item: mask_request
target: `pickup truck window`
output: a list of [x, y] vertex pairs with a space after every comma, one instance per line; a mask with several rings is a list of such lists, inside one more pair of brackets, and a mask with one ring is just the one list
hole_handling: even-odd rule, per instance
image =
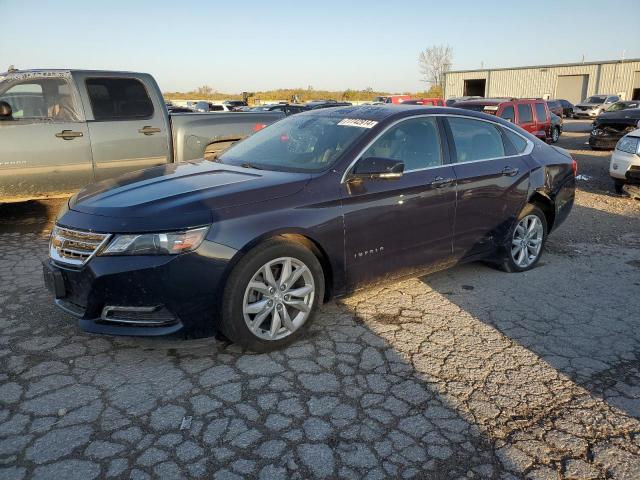
[[14, 120], [25, 119], [48, 119], [54, 122], [71, 122], [78, 121], [77, 109], [71, 95], [71, 90], [66, 80], [58, 78], [36, 78], [13, 84], [0, 95], [0, 101], [4, 101], [10, 104], [12, 108], [12, 116]]
[[130, 120], [150, 118], [154, 111], [153, 105], [144, 85], [138, 79], [128, 78], [108, 78], [87, 78], [86, 85], [94, 117], [96, 121], [106, 120]]

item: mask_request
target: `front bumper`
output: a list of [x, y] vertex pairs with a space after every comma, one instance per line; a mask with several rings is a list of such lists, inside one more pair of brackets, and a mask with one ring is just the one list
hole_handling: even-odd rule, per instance
[[[196, 251], [176, 256], [95, 256], [79, 269], [49, 260], [45, 266], [45, 281], [54, 293], [56, 305], [66, 312], [79, 318], [80, 327], [87, 332], [117, 335], [164, 335], [181, 332], [190, 337], [208, 336], [214, 333], [220, 309], [224, 283], [231, 260], [237, 252], [232, 248], [205, 240]], [[47, 281], [47, 270], [52, 270], [64, 285], [56, 289], [51, 280]]]
[[636, 154], [615, 150], [611, 158], [609, 172], [610, 176], [615, 179], [624, 180], [629, 183], [640, 184], [640, 156]]
[[574, 116], [578, 118], [594, 118], [598, 116], [599, 112], [599, 110], [586, 110], [588, 111], [578, 110], [574, 109]]
[[606, 135], [595, 135], [592, 133], [589, 138], [589, 146], [595, 149], [600, 149], [613, 150], [619, 140], [623, 135], [618, 136]]

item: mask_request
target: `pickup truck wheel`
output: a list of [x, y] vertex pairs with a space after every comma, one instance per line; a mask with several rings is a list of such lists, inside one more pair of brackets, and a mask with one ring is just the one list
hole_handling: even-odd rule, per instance
[[542, 210], [535, 205], [531, 204], [527, 204], [522, 210], [513, 226], [509, 237], [510, 241], [505, 246], [505, 252], [501, 263], [499, 264], [500, 268], [507, 272], [523, 272], [534, 268], [540, 260], [547, 235], [547, 225], [546, 218]]
[[265, 352], [281, 348], [293, 342], [304, 334], [324, 296], [324, 276], [322, 268], [316, 256], [302, 245], [280, 238], [275, 238], [266, 241], [253, 249], [240, 260], [233, 270], [227, 282], [224, 293], [221, 326], [222, 333], [231, 340], [246, 348], [258, 352]]

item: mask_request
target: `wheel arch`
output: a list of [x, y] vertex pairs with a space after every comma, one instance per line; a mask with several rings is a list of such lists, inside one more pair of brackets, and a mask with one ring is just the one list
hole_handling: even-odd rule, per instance
[[318, 260], [322, 268], [324, 276], [325, 284], [324, 301], [326, 301], [333, 295], [334, 281], [334, 269], [331, 263], [327, 252], [319, 241], [307, 232], [299, 229], [282, 229], [263, 234], [250, 241], [237, 252], [227, 267], [227, 277], [241, 258], [258, 245], [270, 239], [281, 237], [287, 240], [300, 244], [312, 252]]
[[547, 193], [539, 190], [536, 190], [529, 196], [528, 203], [533, 204], [539, 207], [543, 212], [545, 216], [547, 227], [548, 232], [552, 231], [555, 220], [555, 202], [551, 199]]

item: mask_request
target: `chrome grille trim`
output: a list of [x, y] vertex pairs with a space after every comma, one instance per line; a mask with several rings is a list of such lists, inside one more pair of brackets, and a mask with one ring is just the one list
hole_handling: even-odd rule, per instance
[[49, 254], [51, 259], [58, 263], [76, 266], [81, 266], [87, 263], [111, 238], [111, 234], [107, 234], [75, 230], [59, 226], [55, 226], [51, 233], [49, 249]]

